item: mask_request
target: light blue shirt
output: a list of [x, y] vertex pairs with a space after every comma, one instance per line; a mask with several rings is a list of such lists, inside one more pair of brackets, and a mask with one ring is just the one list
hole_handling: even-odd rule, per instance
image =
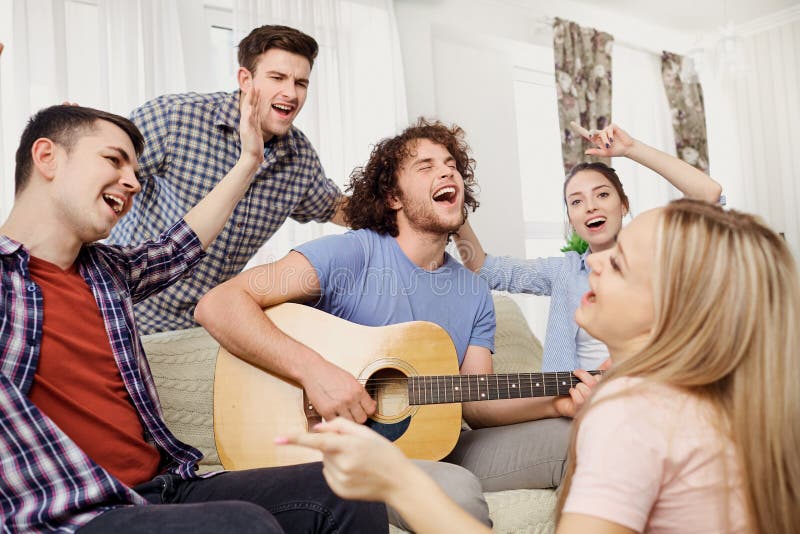
[[315, 307], [349, 321], [366, 326], [382, 326], [417, 320], [434, 322], [446, 330], [455, 345], [460, 367], [470, 344], [494, 350], [495, 316], [493, 302], [486, 282], [465, 268], [447, 253], [443, 265], [435, 271], [427, 271], [414, 264], [403, 252], [395, 238], [368, 230], [358, 230], [339, 235], [327, 236], [296, 247], [295, 250], [304, 255], [316, 270], [322, 294]]
[[589, 269], [585, 261], [588, 252], [581, 255], [571, 250], [561, 257], [553, 257], [524, 260], [507, 257], [499, 257], [488, 255], [479, 273], [488, 283], [492, 289], [506, 291], [513, 293], [529, 293], [551, 297], [547, 329], [544, 346], [542, 371], [569, 371], [579, 368], [576, 341], [578, 326], [574, 319], [574, 314], [578, 307], [584, 294], [589, 290], [588, 281]]

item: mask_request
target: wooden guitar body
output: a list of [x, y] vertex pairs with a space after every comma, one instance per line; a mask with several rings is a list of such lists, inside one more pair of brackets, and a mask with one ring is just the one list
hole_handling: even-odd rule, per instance
[[[377, 412], [367, 424], [394, 442], [408, 457], [438, 460], [447, 455], [454, 447], [459, 435], [461, 423], [461, 407], [460, 403], [413, 405], [409, 403], [409, 390], [405, 377], [425, 375], [458, 375], [458, 360], [452, 340], [440, 326], [426, 322], [412, 322], [382, 327], [367, 327], [351, 323], [300, 304], [283, 304], [269, 309], [265, 313], [285, 333], [316, 351], [361, 381], [378, 404]], [[320, 419], [298, 385], [243, 361], [220, 348], [216, 365], [214, 385], [214, 427], [216, 444], [223, 467], [234, 470], [295, 464], [321, 460], [320, 452], [292, 445], [275, 445], [274, 437], [307, 430]]]

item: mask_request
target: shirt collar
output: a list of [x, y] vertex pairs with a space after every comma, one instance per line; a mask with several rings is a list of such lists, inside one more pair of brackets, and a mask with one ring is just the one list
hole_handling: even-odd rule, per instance
[[25, 250], [22, 244], [4, 235], [0, 235], [0, 255], [12, 255], [17, 253], [20, 249]]
[[591, 250], [587, 248], [587, 249], [580, 257], [581, 263], [580, 267], [582, 271], [586, 271], [588, 272], [590, 270], [586, 263], [586, 259], [591, 252]]
[[[240, 91], [237, 89], [226, 96], [217, 107], [214, 124], [219, 127], [231, 128], [234, 132], [238, 132], [240, 113], [239, 109]], [[295, 127], [292, 126], [287, 134], [277, 138], [273, 138], [271, 142], [271, 151], [275, 153], [278, 157], [285, 155], [286, 151], [297, 155], [298, 149], [295, 140]]]

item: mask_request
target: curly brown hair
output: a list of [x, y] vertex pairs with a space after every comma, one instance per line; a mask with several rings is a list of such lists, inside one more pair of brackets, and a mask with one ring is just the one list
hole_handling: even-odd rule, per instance
[[456, 125], [449, 127], [438, 121], [430, 121], [421, 117], [415, 124], [407, 128], [399, 135], [381, 140], [374, 148], [366, 165], [355, 169], [351, 174], [346, 191], [352, 194], [344, 210], [344, 214], [349, 226], [353, 229], [370, 229], [381, 234], [388, 234], [394, 237], [398, 236], [397, 211], [389, 207], [389, 198], [401, 196], [397, 184], [397, 174], [405, 159], [414, 155], [414, 148], [418, 140], [425, 139], [442, 146], [453, 156], [464, 183], [464, 205], [462, 209], [465, 219], [468, 213], [468, 206], [474, 212], [479, 205], [473, 189], [476, 184], [474, 173], [475, 161], [469, 157], [469, 148], [464, 139], [466, 134], [463, 129]]

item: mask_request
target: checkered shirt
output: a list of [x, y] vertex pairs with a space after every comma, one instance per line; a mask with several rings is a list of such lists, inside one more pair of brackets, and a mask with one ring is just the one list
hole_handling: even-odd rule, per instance
[[[308, 140], [301, 131], [293, 127], [287, 135], [274, 139], [265, 150], [265, 159], [248, 190], [217, 239], [210, 246], [203, 261], [186, 277], [158, 295], [137, 305], [136, 314], [140, 330], [144, 334], [196, 326], [193, 316], [195, 304], [207, 291], [238, 274], [249, 260], [289, 217], [301, 222], [329, 220], [333, 215], [341, 192], [333, 181], [325, 177], [319, 158]], [[131, 118], [145, 135], [146, 147], [139, 161], [142, 187], [132, 210], [112, 232], [110, 242], [121, 244], [135, 243], [159, 234], [201, 200], [237, 162], [241, 151], [238, 129], [239, 117], [239, 97], [237, 91], [232, 93], [166, 95], [152, 100], [133, 112]]]
[[[147, 503], [87, 456], [86, 454], [27, 398], [37, 368], [42, 337], [43, 303], [41, 289], [30, 277], [28, 251], [19, 243], [0, 235], [0, 269], [2, 297], [0, 301], [0, 484], [0, 524], [3, 532], [73, 532], [101, 513], [115, 506]], [[166, 287], [198, 262], [203, 254], [199, 238], [182, 220], [154, 242], [128, 248], [96, 244], [84, 246], [77, 259], [79, 270], [93, 293], [103, 319], [113, 353], [126, 388], [143, 424], [147, 439], [158, 447], [169, 471], [185, 478], [193, 478], [200, 452], [176, 439], [163, 422], [155, 386], [135, 324], [133, 304]]]

